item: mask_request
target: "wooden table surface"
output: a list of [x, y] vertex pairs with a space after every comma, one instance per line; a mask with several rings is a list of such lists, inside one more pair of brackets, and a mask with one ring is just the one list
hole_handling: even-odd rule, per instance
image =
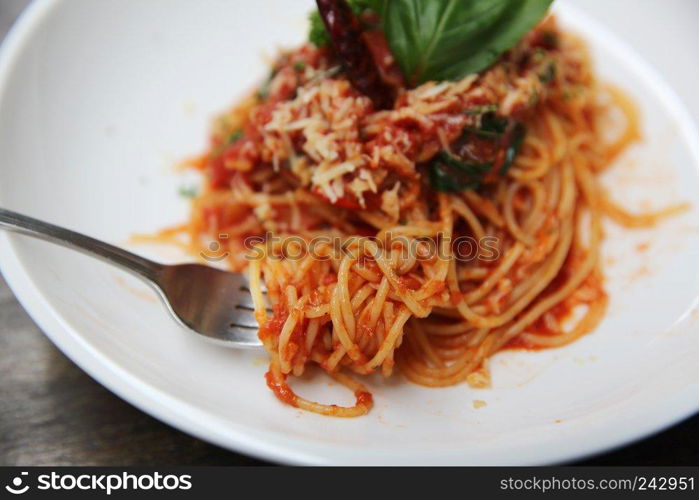
[[[250, 465], [263, 463], [252, 458], [218, 448], [175, 430], [129, 405], [93, 380], [59, 351], [42, 333], [23, 309], [0, 276], [0, 465], [152, 465]], [[591, 465], [699, 465], [699, 415], [669, 430], [631, 446], [580, 463]], [[0, 39], [24, 6], [28, 0], [0, 0]]]

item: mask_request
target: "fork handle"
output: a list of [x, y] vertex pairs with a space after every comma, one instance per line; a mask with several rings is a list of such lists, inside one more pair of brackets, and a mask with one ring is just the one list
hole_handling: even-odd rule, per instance
[[0, 228], [30, 236], [67, 247], [98, 258], [109, 263], [114, 264], [153, 283], [157, 283], [160, 274], [164, 266], [115, 246], [85, 235], [8, 210], [0, 208]]

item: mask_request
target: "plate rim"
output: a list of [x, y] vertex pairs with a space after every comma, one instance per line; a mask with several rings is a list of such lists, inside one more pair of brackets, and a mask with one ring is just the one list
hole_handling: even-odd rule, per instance
[[[309, 452], [298, 446], [299, 439], [280, 444], [277, 434], [245, 426], [200, 409], [184, 400], [174, 397], [132, 374], [83, 340], [79, 330], [72, 328], [58, 313], [27, 271], [13, 243], [14, 237], [3, 231], [0, 235], [0, 268], [11, 290], [43, 332], [59, 350], [99, 383], [138, 409], [179, 430], [215, 445], [256, 457], [281, 463], [306, 465], [427, 463], [432, 458], [439, 463], [461, 465], [466, 463], [460, 452], [450, 451], [433, 457], [423, 453], [420, 457], [398, 457], [388, 452], [376, 450], [369, 456], [359, 456], [350, 448], [338, 455], [333, 453], [332, 445], [317, 445], [319, 451]], [[547, 449], [543, 445], [526, 447], [518, 458], [503, 457], [490, 463], [506, 465], [518, 464], [535, 465], [559, 463], [577, 460], [618, 448], [666, 429], [699, 412], [699, 381], [669, 399], [673, 404], [658, 404], [656, 411], [636, 420], [635, 425], [614, 426], [607, 423], [605, 437], [591, 436], [581, 432], [562, 438], [556, 449]], [[673, 89], [651, 65], [644, 60], [636, 50], [602, 23], [566, 3], [555, 7], [576, 18], [614, 44], [618, 51], [629, 56], [629, 63], [648, 78], [648, 83], [656, 92], [657, 96], [677, 120], [699, 168], [699, 132], [694, 120]], [[66, 0], [34, 0], [16, 22], [0, 47], [0, 101], [3, 97], [14, 66], [23, 49], [53, 9]]]

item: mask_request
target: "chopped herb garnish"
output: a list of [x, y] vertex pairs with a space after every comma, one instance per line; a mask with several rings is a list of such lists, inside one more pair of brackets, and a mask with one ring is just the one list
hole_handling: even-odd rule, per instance
[[490, 104], [488, 105], [480, 106], [468, 109], [464, 111], [465, 114], [470, 115], [481, 115], [486, 113], [493, 112], [497, 111], [498, 107], [496, 104]]
[[522, 146], [526, 133], [526, 129], [523, 124], [518, 122], [515, 126], [513, 131], [511, 140], [507, 148], [506, 148], [504, 160], [499, 172], [501, 176], [505, 175], [514, 162], [516, 157]]
[[296, 72], [302, 72], [304, 71], [306, 67], [306, 63], [303, 61], [298, 61], [296, 62], [295, 62], [293, 67]]
[[575, 99], [579, 97], [579, 96], [585, 92], [585, 88], [580, 85], [572, 85], [566, 87], [563, 92], [563, 96], [565, 100]]
[[178, 194], [182, 197], [190, 199], [196, 198], [198, 194], [198, 190], [197, 186], [191, 185], [189, 186], [180, 186], [179, 191], [178, 189]]
[[230, 144], [237, 141], [243, 137], [243, 131], [240, 129], [235, 129], [230, 135], [228, 139], [228, 144]]
[[556, 75], [556, 65], [555, 61], [550, 61], [539, 75], [539, 78], [541, 82], [546, 84], [551, 82], [555, 79]]
[[435, 190], [442, 192], [456, 192], [468, 189], [477, 189], [481, 184], [484, 176], [492, 167], [491, 163], [474, 164], [461, 161], [444, 151], [440, 151], [435, 157], [430, 164], [429, 179], [432, 186]]
[[537, 63], [537, 64], [543, 62], [545, 58], [546, 58], [548, 54], [547, 51], [541, 48], [536, 48], [532, 56], [532, 62]]

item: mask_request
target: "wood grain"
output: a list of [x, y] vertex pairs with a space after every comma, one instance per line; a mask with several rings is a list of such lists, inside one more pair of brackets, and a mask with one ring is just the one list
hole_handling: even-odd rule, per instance
[[141, 412], [114, 395], [93, 380], [56, 349], [35, 325], [15, 299], [4, 282], [0, 279], [0, 423], [0, 465], [230, 465], [259, 464], [253, 459], [231, 453], [190, 437], [167, 426]]
[[[250, 465], [262, 463], [254, 459], [226, 451], [183, 434], [148, 416], [117, 397], [94, 381], [53, 346], [24, 311], [0, 276], [0, 465], [148, 465], [155, 466], [178, 465]], [[699, 465], [699, 416], [694, 418], [643, 442], [581, 463], [590, 465]], [[25, 0], [0, 0], [0, 41], [14, 19], [29, 1]]]

